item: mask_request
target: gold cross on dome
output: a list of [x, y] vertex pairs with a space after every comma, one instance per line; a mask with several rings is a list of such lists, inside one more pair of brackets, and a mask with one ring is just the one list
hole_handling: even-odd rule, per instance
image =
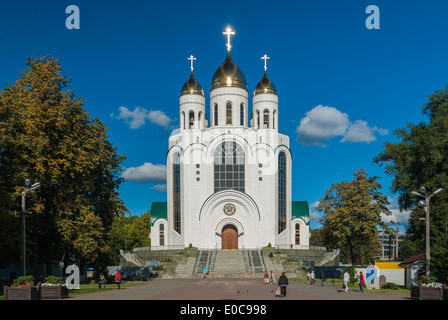
[[226, 32], [223, 32], [224, 35], [227, 35], [227, 45], [226, 43], [228, 50], [229, 52], [231, 47], [230, 42], [230, 37], [231, 35], [235, 35], [235, 32], [229, 27], [227, 27]]
[[191, 60], [191, 70], [192, 72], [194, 68], [193, 67], [193, 61], [197, 59], [192, 55], [187, 59], [190, 60]]
[[264, 60], [264, 68], [266, 72], [267, 69], [267, 60], [271, 58], [269, 57], [265, 54], [262, 58], [261, 56], [261, 59]]

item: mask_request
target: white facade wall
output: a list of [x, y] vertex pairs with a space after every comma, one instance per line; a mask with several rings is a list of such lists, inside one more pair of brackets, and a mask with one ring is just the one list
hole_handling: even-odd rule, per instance
[[[293, 246], [295, 237], [295, 223], [301, 223], [301, 245], [308, 245], [309, 235], [309, 226], [301, 219], [292, 220], [291, 208], [292, 204], [292, 160], [289, 148], [289, 136], [278, 133], [278, 96], [274, 94], [257, 94], [253, 99], [253, 125], [249, 128], [248, 91], [238, 87], [219, 87], [210, 92], [209, 127], [205, 119], [205, 97], [195, 94], [185, 94], [180, 97], [180, 130], [173, 133], [169, 139], [169, 148], [167, 154], [167, 219], [158, 219], [154, 224], [151, 231], [152, 246], [159, 246], [159, 224], [165, 224], [165, 246], [187, 246], [191, 245], [201, 249], [221, 248], [223, 226], [232, 225], [238, 230], [238, 248], [260, 248], [269, 245]], [[235, 141], [243, 148], [245, 155], [245, 192], [228, 189], [214, 193], [214, 151], [223, 141]], [[286, 155], [287, 169], [286, 229], [278, 235], [278, 156], [281, 151]], [[178, 153], [181, 157], [181, 230], [180, 234], [173, 229], [173, 156]], [[232, 104], [232, 125], [226, 125], [226, 105], [229, 100]], [[229, 203], [235, 205], [235, 212], [230, 216], [224, 212], [224, 206]], [[269, 110], [269, 125], [266, 129], [263, 125], [263, 110]], [[194, 128], [190, 128], [188, 116], [191, 111], [195, 114]], [[240, 121], [240, 104], [244, 104], [244, 126]], [[215, 126], [214, 104], [218, 104], [218, 125]], [[260, 129], [257, 125], [255, 111], [260, 111]], [[202, 116], [200, 121], [198, 116], [200, 112]]]

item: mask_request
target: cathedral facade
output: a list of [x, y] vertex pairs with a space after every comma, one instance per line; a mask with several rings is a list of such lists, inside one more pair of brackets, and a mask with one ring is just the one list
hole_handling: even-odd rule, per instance
[[[292, 156], [289, 137], [279, 132], [279, 98], [276, 88], [267, 75], [266, 61], [268, 57], [264, 55], [265, 68], [264, 75], [254, 89], [250, 107], [248, 85], [243, 73], [233, 60], [230, 51], [230, 36], [235, 33], [229, 27], [224, 33], [227, 37], [227, 54], [224, 61], [214, 74], [211, 82], [208, 109], [203, 89], [193, 75], [193, 62], [195, 58], [191, 55], [191, 75], [182, 88], [179, 100], [179, 130], [175, 130], [170, 137], [166, 160], [167, 170], [167, 202], [154, 202], [151, 208], [151, 245], [153, 249], [191, 246], [203, 249], [235, 250], [245, 248], [259, 248], [267, 246], [294, 248], [308, 247], [309, 241], [309, 210], [307, 201], [292, 201]], [[249, 119], [249, 106], [252, 110]]]

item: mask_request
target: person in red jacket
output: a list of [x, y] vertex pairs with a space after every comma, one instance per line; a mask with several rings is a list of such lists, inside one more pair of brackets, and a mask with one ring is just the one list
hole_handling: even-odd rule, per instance
[[114, 279], [117, 285], [118, 289], [120, 289], [121, 277], [121, 275], [119, 271], [118, 270], [117, 268], [116, 272], [115, 277]]
[[359, 281], [359, 285], [362, 295], [364, 291], [363, 290], [364, 285], [365, 287], [364, 277], [362, 272], [360, 272]]

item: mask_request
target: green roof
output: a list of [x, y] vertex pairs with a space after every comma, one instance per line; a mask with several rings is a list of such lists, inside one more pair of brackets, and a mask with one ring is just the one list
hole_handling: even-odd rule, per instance
[[152, 227], [153, 226], [155, 221], [159, 219], [167, 219], [167, 202], [153, 202], [150, 209], [151, 213], [150, 223]]
[[299, 218], [301, 218], [309, 226], [310, 216], [309, 206], [307, 201], [292, 201], [292, 219]]

